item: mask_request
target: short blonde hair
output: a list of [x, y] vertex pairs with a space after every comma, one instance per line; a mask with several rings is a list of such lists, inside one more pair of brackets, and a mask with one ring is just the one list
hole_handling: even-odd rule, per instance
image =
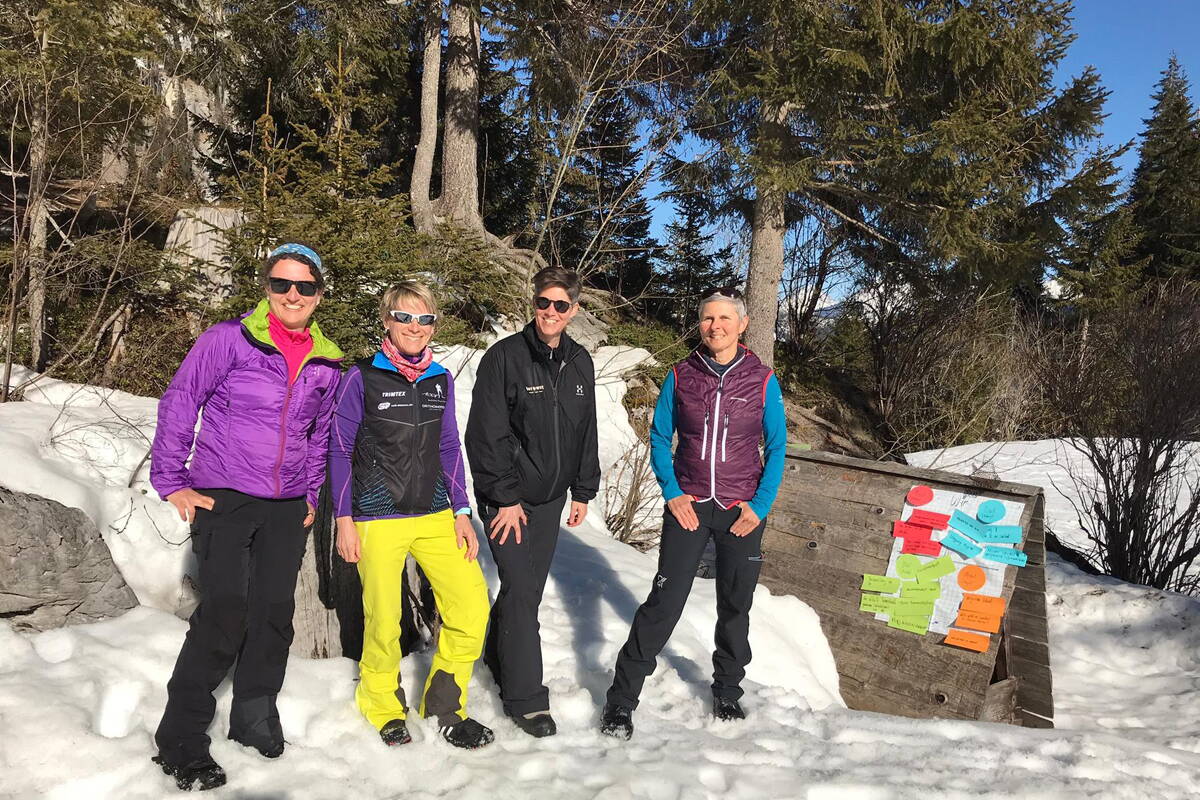
[[383, 293], [380, 300], [380, 317], [385, 326], [391, 320], [389, 312], [405, 301], [418, 301], [424, 305], [428, 312], [435, 315], [439, 314], [437, 301], [432, 291], [427, 285], [415, 280], [404, 280], [390, 286]]

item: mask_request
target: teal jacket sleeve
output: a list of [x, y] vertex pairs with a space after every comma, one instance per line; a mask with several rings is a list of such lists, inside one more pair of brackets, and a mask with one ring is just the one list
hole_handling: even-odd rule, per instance
[[781, 483], [785, 464], [787, 427], [781, 388], [774, 373], [769, 376], [764, 389], [763, 434], [765, 443], [764, 448], [764, 469], [755, 494], [748, 504], [760, 520], [765, 519], [771, 509]]
[[656, 406], [650, 431], [651, 466], [663, 494], [664, 499], [668, 501], [683, 494], [674, 472], [672, 452], [672, 442], [675, 430], [675, 376], [673, 368], [667, 375], [662, 385]]

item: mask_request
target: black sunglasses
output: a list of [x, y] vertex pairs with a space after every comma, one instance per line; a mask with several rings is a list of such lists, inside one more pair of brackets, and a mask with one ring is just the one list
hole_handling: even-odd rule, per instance
[[542, 310], [547, 310], [552, 304], [558, 313], [566, 313], [572, 307], [573, 303], [561, 300], [553, 300], [543, 296], [539, 296], [534, 299], [534, 303], [537, 309]]
[[703, 291], [700, 298], [707, 298], [716, 295], [718, 295], [732, 299], [741, 299], [743, 296], [740, 290], [733, 286], [725, 286], [721, 287], [711, 287]]
[[422, 314], [413, 314], [409, 312], [398, 310], [390, 310], [389, 313], [392, 319], [402, 324], [408, 324], [414, 320], [420, 325], [425, 326], [433, 325], [437, 319], [437, 315], [428, 313]]
[[311, 297], [316, 295], [318, 291], [318, 284], [314, 281], [307, 281], [303, 280], [299, 281], [275, 277], [268, 277], [268, 284], [269, 291], [276, 294], [285, 294], [289, 292], [291, 287], [295, 286], [299, 294], [305, 297]]

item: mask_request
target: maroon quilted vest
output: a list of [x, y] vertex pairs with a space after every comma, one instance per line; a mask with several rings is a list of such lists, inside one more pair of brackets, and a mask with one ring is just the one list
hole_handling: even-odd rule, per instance
[[763, 434], [762, 424], [766, 384], [773, 371], [744, 346], [739, 345], [738, 356], [722, 377], [716, 374], [696, 350], [673, 368], [675, 383], [675, 423], [679, 441], [674, 458], [675, 475], [683, 492], [701, 500], [713, 498], [726, 507], [752, 498], [759, 484], [763, 468], [759, 447]]

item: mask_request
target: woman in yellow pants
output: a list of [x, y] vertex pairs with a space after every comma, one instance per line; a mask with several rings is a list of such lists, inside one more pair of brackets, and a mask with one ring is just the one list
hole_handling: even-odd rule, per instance
[[437, 304], [428, 286], [407, 280], [384, 291], [379, 309], [386, 333], [377, 354], [359, 362], [344, 375], [339, 386], [330, 441], [330, 470], [337, 528], [337, 550], [346, 561], [357, 564], [363, 588], [365, 630], [356, 703], [389, 746], [412, 741], [406, 726], [407, 705], [400, 678], [401, 584], [405, 557], [412, 554], [430, 581], [443, 625], [420, 708], [422, 717], [436, 717], [441, 736], [452, 745], [472, 749], [488, 745], [494, 738], [491, 730], [467, 716], [465, 709], [470, 676], [483, 644], [489, 612], [485, 580], [476, 559], [478, 545], [466, 492], [463, 461], [454, 409], [454, 384], [451, 374], [433, 359], [429, 344], [437, 323]]

